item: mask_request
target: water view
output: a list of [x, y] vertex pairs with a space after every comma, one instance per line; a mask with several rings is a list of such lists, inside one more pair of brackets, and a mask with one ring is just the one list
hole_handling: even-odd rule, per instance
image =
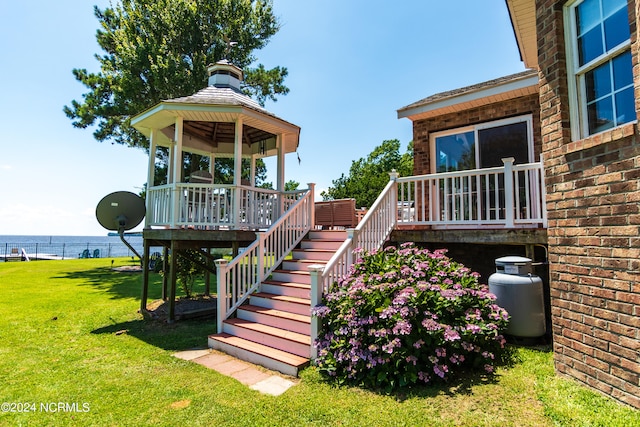
[[[128, 257], [136, 255], [120, 240], [118, 235], [100, 236], [43, 236], [11, 235], [0, 235], [0, 262], [5, 261], [10, 258], [31, 259], [29, 260], [44, 259], [102, 258], [113, 257]], [[126, 241], [141, 254], [143, 250], [143, 240], [141, 235], [135, 234], [125, 236]]]

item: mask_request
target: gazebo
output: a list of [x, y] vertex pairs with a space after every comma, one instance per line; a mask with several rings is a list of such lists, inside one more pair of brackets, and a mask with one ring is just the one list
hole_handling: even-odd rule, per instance
[[[239, 247], [248, 245], [256, 239], [256, 231], [267, 228], [293, 203], [306, 191], [284, 192], [285, 154], [295, 152], [299, 143], [300, 128], [274, 115], [241, 91], [240, 86], [244, 76], [241, 69], [225, 60], [208, 67], [209, 86], [192, 95], [163, 101], [131, 119], [132, 126], [150, 139], [145, 228], [143, 232], [145, 275], [143, 289], [142, 311], [146, 309], [149, 249], [158, 245], [177, 253], [184, 249], [197, 249], [207, 256], [210, 248], [231, 247], [236, 255]], [[256, 188], [256, 162], [259, 158], [277, 156], [276, 190]], [[233, 158], [233, 183], [215, 183], [216, 158]], [[183, 171], [184, 152], [208, 157], [209, 170], [195, 170], [186, 177]], [[158, 146], [168, 148], [168, 170], [166, 183], [154, 185]], [[171, 257], [170, 276], [170, 318], [173, 318], [172, 303], [175, 296], [175, 282], [176, 278], [175, 257]], [[242, 180], [243, 159], [247, 159], [250, 166], [249, 180]]]

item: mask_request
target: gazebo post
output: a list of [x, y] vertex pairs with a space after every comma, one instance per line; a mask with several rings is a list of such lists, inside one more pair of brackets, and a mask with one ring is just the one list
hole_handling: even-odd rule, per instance
[[181, 181], [182, 171], [183, 120], [183, 118], [179, 116], [175, 118], [175, 124], [174, 141], [172, 149], [170, 151], [170, 163], [172, 166], [170, 173], [169, 183], [173, 185], [173, 202], [171, 216], [171, 226], [176, 227], [178, 220], [180, 199], [177, 186], [176, 184]]
[[170, 276], [169, 285], [170, 287], [168, 299], [168, 322], [172, 324], [175, 320], [175, 303], [176, 293], [177, 271], [177, 256], [178, 258], [176, 240], [171, 240], [170, 246], [171, 244], [170, 252], [171, 250], [170, 261]]
[[239, 228], [239, 217], [241, 202], [240, 189], [242, 174], [242, 152], [243, 130], [243, 120], [240, 116], [235, 123], [234, 154], [234, 187], [233, 208], [234, 228]]
[[[146, 199], [146, 212], [150, 212], [151, 209], [149, 193], [150, 189], [154, 186], [155, 174], [155, 165], [157, 145], [157, 129], [153, 128], [150, 132], [150, 136], [148, 168], [146, 191], [147, 196]], [[149, 219], [148, 215], [145, 215], [145, 227], [149, 227]]]
[[145, 239], [143, 242], [143, 261], [142, 265], [143, 269], [143, 281], [141, 299], [140, 313], [146, 317], [147, 313], [148, 288], [149, 276], [149, 257], [150, 249], [148, 240]]
[[284, 195], [285, 183], [284, 179], [285, 173], [284, 169], [285, 163], [284, 159], [285, 153], [284, 147], [283, 138], [282, 134], [278, 134], [276, 138], [277, 158], [277, 183], [276, 187], [279, 194], [278, 201], [279, 199], [277, 217], [283, 214], [284, 210]]
[[215, 183], [215, 163], [216, 157], [214, 153], [210, 153], [209, 158], [209, 171], [211, 174], [211, 182], [212, 184]]
[[252, 155], [250, 161], [251, 159], [250, 168], [250, 184], [253, 188], [254, 187], [256, 186], [256, 156]]
[[182, 172], [183, 158], [183, 132], [184, 124], [182, 116], [177, 116], [175, 124], [175, 151], [174, 160], [175, 164], [174, 171], [174, 182], [177, 183], [182, 181], [182, 177], [183, 171]]

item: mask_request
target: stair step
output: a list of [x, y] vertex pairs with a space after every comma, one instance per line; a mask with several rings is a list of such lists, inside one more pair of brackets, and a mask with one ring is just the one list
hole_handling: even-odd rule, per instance
[[329, 239], [345, 241], [347, 237], [347, 232], [344, 230], [311, 230], [308, 234], [308, 238], [311, 239], [325, 238]]
[[302, 357], [251, 341], [225, 333], [210, 335], [208, 341], [210, 347], [219, 350], [243, 360], [263, 366], [269, 369], [275, 370], [291, 376], [297, 376], [300, 369], [306, 367], [309, 363], [309, 358]]
[[328, 260], [308, 259], [299, 259], [294, 257], [294, 258], [283, 261], [282, 266], [282, 270], [292, 270], [307, 271], [308, 273], [308, 268], [313, 265], [325, 265]]
[[236, 318], [232, 318], [224, 321], [223, 328], [223, 332], [265, 345], [303, 357], [310, 357], [310, 349], [311, 341], [310, 336], [270, 326]]
[[300, 298], [310, 299], [311, 288], [310, 284], [300, 283], [288, 281], [268, 280], [262, 283], [261, 288], [263, 292], [280, 295], [285, 295]]
[[249, 304], [261, 307], [274, 309], [304, 315], [310, 315], [310, 311], [311, 303], [309, 298], [301, 298], [287, 295], [267, 293], [268, 292], [256, 292], [251, 295]]
[[279, 281], [288, 282], [292, 282], [310, 285], [311, 281], [311, 277], [309, 271], [297, 270], [274, 270], [272, 273], [272, 280]]
[[310, 335], [310, 325], [311, 319], [310, 315], [305, 315], [287, 312], [285, 311], [262, 307], [247, 304], [238, 308], [237, 313], [237, 317], [241, 319], [263, 324], [307, 335]]
[[341, 246], [344, 241], [342, 240], [317, 239], [305, 239], [300, 242], [300, 247], [303, 249], [322, 249], [335, 251]]
[[336, 251], [327, 249], [295, 249], [293, 252], [294, 259], [301, 260], [316, 260], [325, 263], [330, 260]]

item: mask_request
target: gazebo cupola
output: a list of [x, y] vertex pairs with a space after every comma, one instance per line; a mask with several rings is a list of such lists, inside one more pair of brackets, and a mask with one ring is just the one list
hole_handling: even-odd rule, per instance
[[209, 86], [221, 88], [227, 87], [241, 92], [240, 85], [244, 78], [242, 70], [225, 60], [223, 60], [209, 66], [208, 71], [209, 78], [208, 82]]
[[[277, 170], [276, 187], [278, 192], [284, 191], [285, 154], [295, 152], [299, 143], [299, 127], [280, 118], [267, 110], [254, 100], [242, 92], [243, 73], [241, 69], [223, 59], [208, 68], [208, 86], [192, 95], [163, 101], [132, 119], [132, 126], [150, 139], [148, 182], [149, 187], [153, 186], [157, 147], [161, 146], [169, 149], [167, 185], [174, 185], [188, 181], [189, 177], [183, 176], [183, 153], [193, 153], [210, 158], [210, 175], [215, 176], [215, 158], [234, 158], [233, 186], [238, 188], [242, 185], [255, 187], [255, 161], [260, 158], [277, 156]], [[249, 183], [242, 181], [243, 159], [248, 159], [251, 166]], [[153, 221], [147, 219], [147, 225], [154, 225]], [[148, 200], [147, 209], [153, 208]]]

